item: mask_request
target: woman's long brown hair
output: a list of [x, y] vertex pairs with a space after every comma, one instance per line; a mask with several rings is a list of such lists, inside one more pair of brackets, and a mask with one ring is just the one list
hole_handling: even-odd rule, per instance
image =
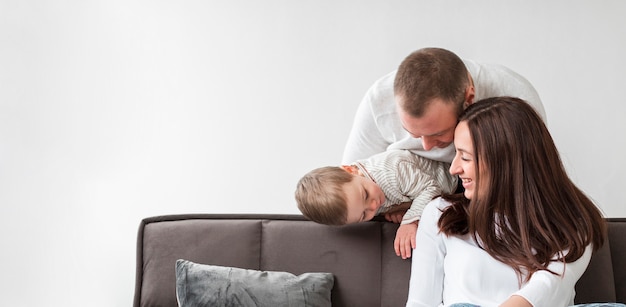
[[439, 221], [440, 230], [447, 235], [472, 234], [481, 247], [496, 259], [510, 266], [516, 271], [521, 283], [523, 274], [528, 273], [523, 281], [527, 281], [535, 271], [547, 269], [548, 264], [554, 259], [565, 262], [572, 262], [580, 258], [589, 244], [593, 245], [594, 251], [602, 246], [607, 232], [607, 226], [602, 214], [592, 201], [574, 184], [567, 174], [552, 138], [541, 118], [532, 107], [520, 99], [511, 97], [495, 97], [476, 102], [466, 109], [459, 120], [467, 122], [473, 143], [477, 177], [474, 196], [470, 201], [461, 194], [443, 196], [452, 204], [444, 211]]

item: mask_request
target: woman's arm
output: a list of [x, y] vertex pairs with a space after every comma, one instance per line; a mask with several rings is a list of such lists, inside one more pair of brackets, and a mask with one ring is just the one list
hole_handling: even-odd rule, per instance
[[511, 297], [517, 296], [522, 297], [533, 306], [566, 306], [572, 303], [575, 294], [574, 290], [576, 283], [585, 271], [590, 261], [592, 253], [592, 248], [590, 244], [586, 249], [582, 257], [573, 262], [565, 264], [559, 261], [554, 261], [549, 264], [548, 269], [561, 275], [555, 275], [547, 271], [543, 270], [534, 273], [530, 280], [520, 290], [515, 293]]
[[524, 298], [518, 295], [513, 295], [503, 303], [499, 306], [502, 307], [533, 307], [531, 303], [529, 302]]
[[441, 213], [439, 209], [440, 199], [435, 199], [428, 204], [424, 210], [416, 236], [416, 247], [413, 251], [408, 300], [406, 306], [437, 306], [442, 303], [443, 289], [443, 279], [444, 275], [443, 265], [445, 254], [445, 246], [442, 239], [444, 234], [439, 233], [437, 223]]

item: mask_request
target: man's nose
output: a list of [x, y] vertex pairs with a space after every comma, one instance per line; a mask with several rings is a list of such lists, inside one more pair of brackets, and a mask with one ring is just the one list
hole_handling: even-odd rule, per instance
[[435, 147], [436, 142], [433, 138], [429, 137], [421, 136], [423, 146], [426, 151], [428, 151]]

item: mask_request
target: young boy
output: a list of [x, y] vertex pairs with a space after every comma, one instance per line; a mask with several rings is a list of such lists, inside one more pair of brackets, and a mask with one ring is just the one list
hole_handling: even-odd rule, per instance
[[444, 193], [453, 193], [457, 186], [457, 178], [449, 174], [450, 163], [439, 162], [418, 156], [407, 150], [390, 150], [359, 161], [352, 164], [339, 167], [322, 167], [307, 173], [298, 183], [295, 195], [298, 207], [305, 217], [315, 222], [330, 225], [342, 225], [368, 221], [378, 214], [384, 214], [386, 219], [401, 224], [397, 231], [394, 246], [397, 255], [405, 259], [411, 256], [411, 251], [415, 246], [415, 236], [419, 219], [426, 204], [434, 197]]

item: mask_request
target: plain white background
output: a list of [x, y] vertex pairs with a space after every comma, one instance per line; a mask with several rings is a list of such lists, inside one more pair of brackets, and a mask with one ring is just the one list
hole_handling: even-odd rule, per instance
[[626, 217], [626, 209], [621, 196], [626, 186], [625, 139], [626, 29], [626, 2], [620, 0], [504, 1], [327, 1], [269, 1], [117, 0], [16, 1], [0, 0], [0, 245], [0, 290], [4, 306], [131, 306], [134, 287], [136, 234], [140, 219], [154, 215], [188, 213], [298, 213], [293, 197], [295, 182], [307, 171], [318, 166], [338, 164], [358, 104], [370, 84], [393, 69], [413, 50], [428, 46], [446, 47], [464, 58], [503, 64], [519, 72], [535, 85], [545, 105], [550, 129], [570, 175], [609, 217]]

